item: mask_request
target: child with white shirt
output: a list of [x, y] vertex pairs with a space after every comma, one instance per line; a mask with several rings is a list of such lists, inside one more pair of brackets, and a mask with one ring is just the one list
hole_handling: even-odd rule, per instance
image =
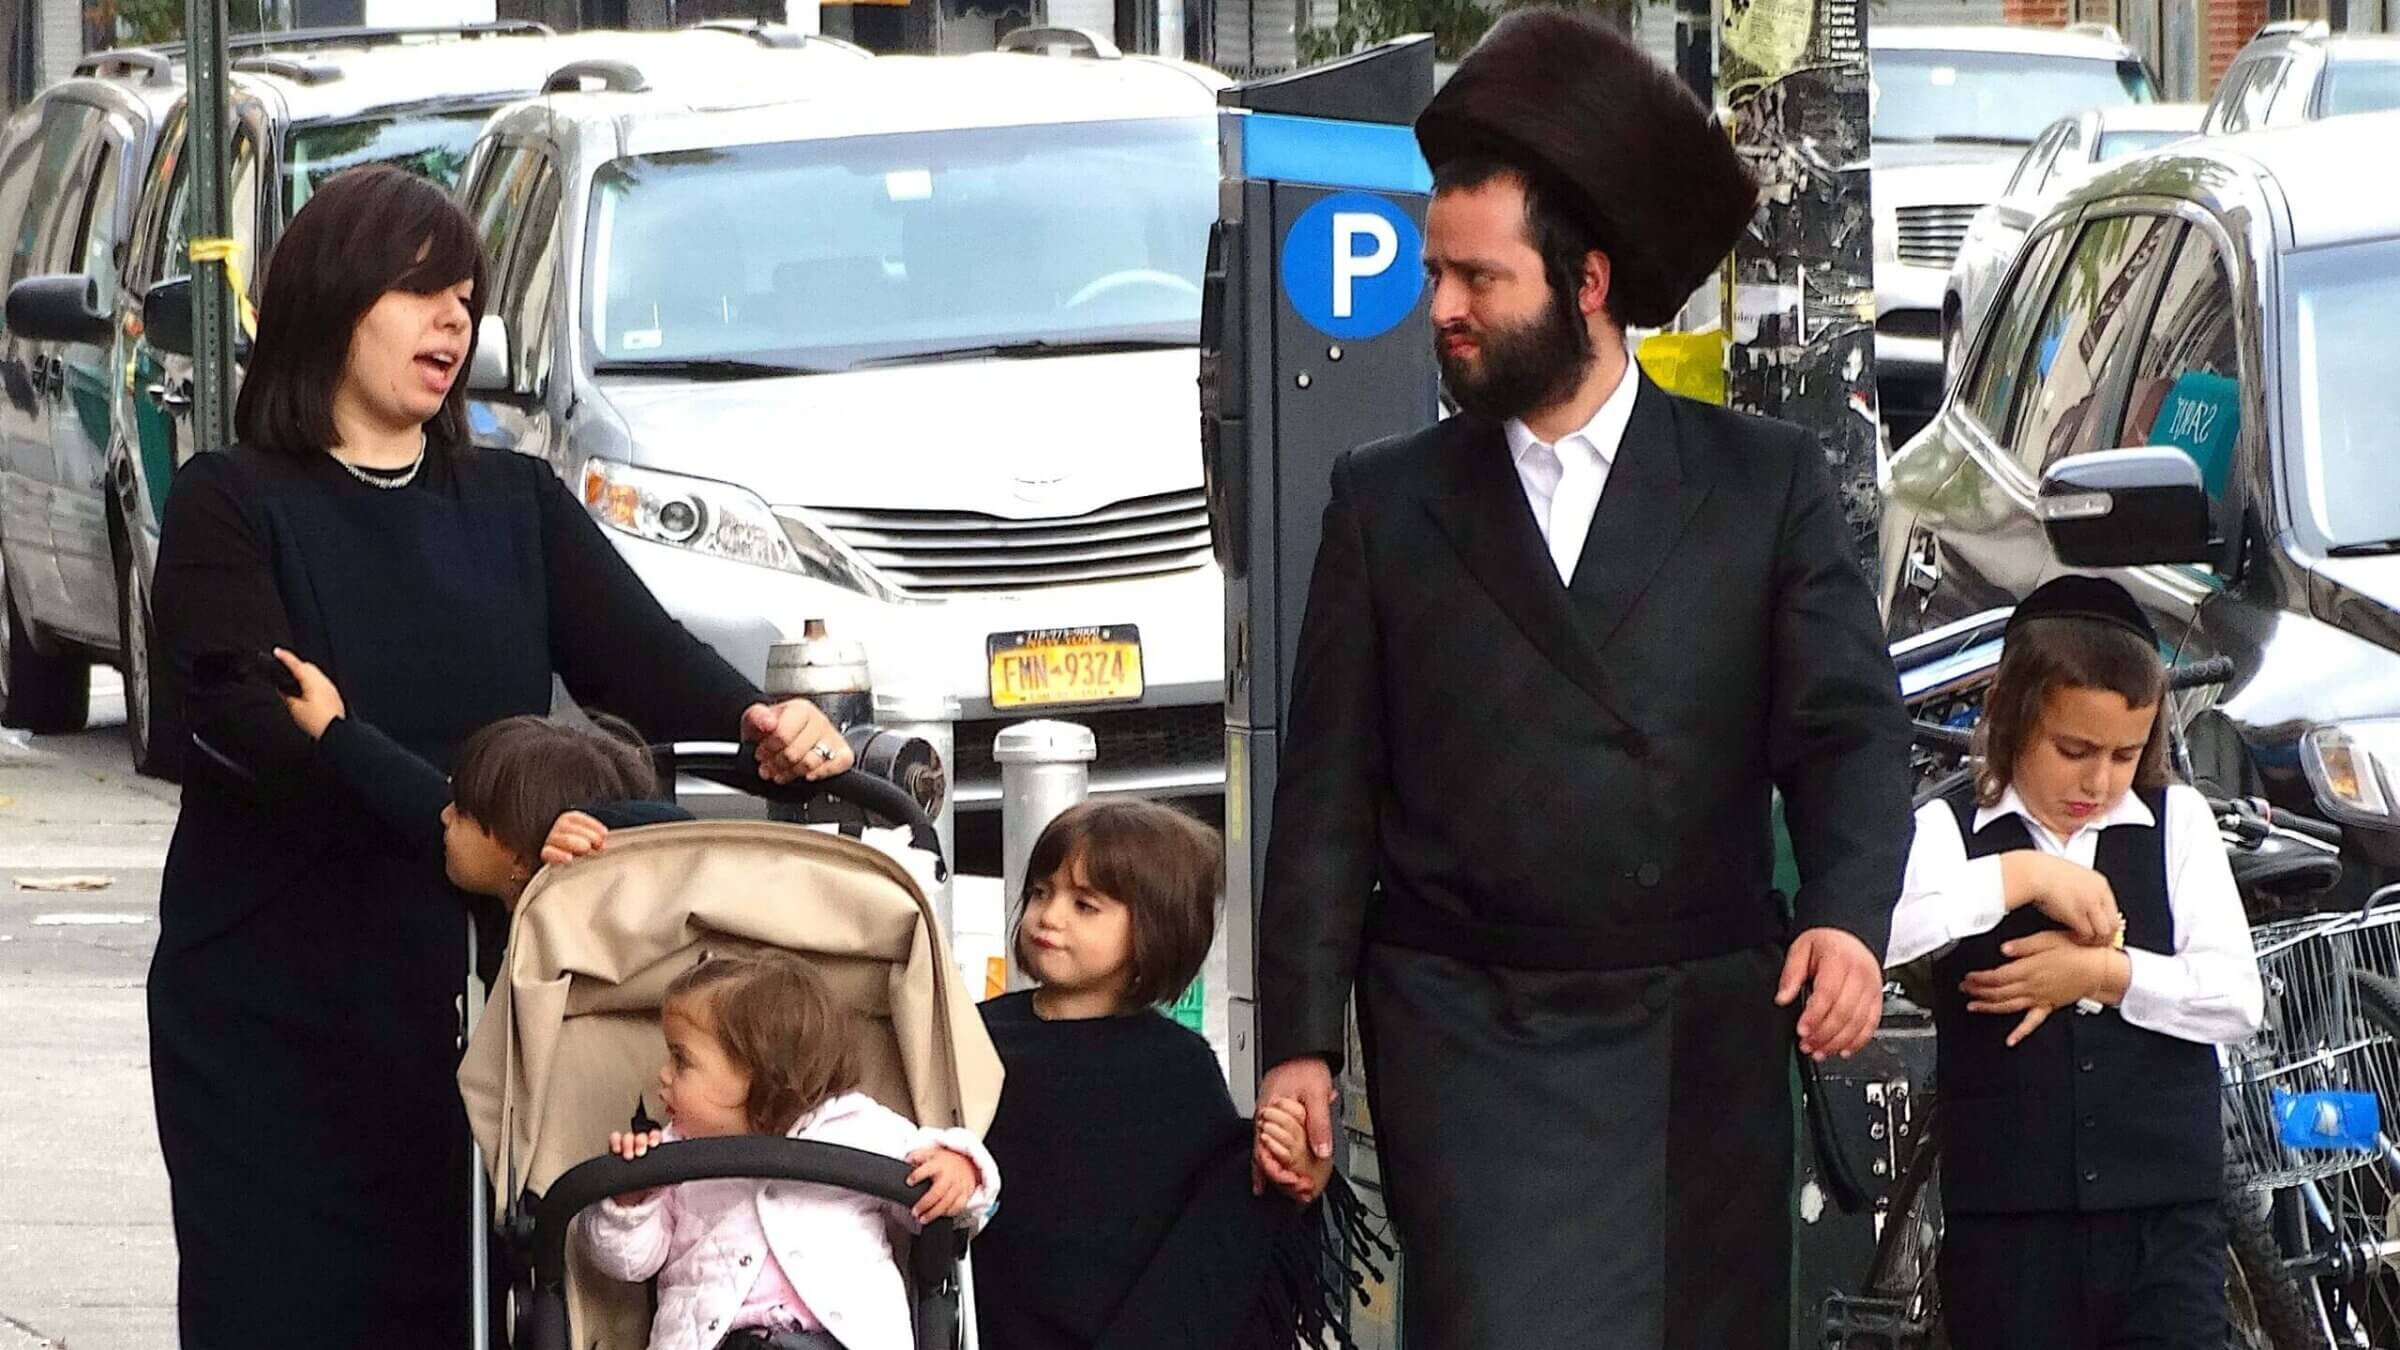
[[1934, 956], [1946, 1228], [1940, 1265], [1945, 1326], [1957, 1350], [2086, 1350], [2122, 1346], [2217, 1350], [2225, 1344], [2222, 1134], [2217, 1046], [2245, 1040], [2259, 1028], [2263, 1000], [2246, 919], [2211, 812], [2197, 791], [2171, 782], [2162, 709], [2167, 683], [2154, 628], [2124, 588], [2100, 578], [2067, 575], [2041, 587], [2015, 610], [1981, 722], [1975, 799], [1921, 807], [1886, 963]]

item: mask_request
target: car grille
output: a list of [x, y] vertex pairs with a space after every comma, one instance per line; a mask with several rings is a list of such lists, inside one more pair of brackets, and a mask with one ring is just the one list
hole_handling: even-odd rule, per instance
[[1899, 233], [1897, 250], [1900, 260], [1911, 264], [1947, 268], [1956, 260], [1979, 204], [1904, 206], [1897, 211]]
[[[1095, 735], [1097, 755], [1092, 773], [1133, 773], [1221, 763], [1226, 746], [1223, 706], [1213, 703], [1191, 705], [1061, 713], [1063, 718], [1089, 728]], [[1003, 728], [1040, 714], [1028, 712], [1011, 717], [962, 721], [955, 728], [953, 778], [961, 784], [997, 781], [1000, 770], [993, 756], [994, 739]]]
[[1211, 557], [1211, 536], [1204, 492], [1196, 490], [1130, 499], [1080, 516], [1017, 520], [973, 512], [809, 508], [807, 514], [896, 588], [916, 596], [1006, 591], [1142, 577], [1187, 570], [1204, 565]]

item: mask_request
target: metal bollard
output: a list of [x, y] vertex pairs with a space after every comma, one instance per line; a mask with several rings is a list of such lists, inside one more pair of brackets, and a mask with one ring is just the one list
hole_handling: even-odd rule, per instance
[[[1089, 766], [1096, 757], [1096, 738], [1088, 727], [1060, 721], [1033, 721], [1005, 727], [995, 738], [994, 755], [1002, 770], [1002, 833], [1004, 934], [1013, 931], [1014, 916], [1025, 888], [1028, 859], [1039, 836], [1058, 815], [1083, 801], [1089, 794]], [[1011, 992], [1031, 984], [1018, 965], [1015, 944], [1003, 938], [1006, 949], [1006, 986]]]
[[[933, 747], [945, 782], [938, 808], [931, 814], [949, 876], [958, 868], [955, 844], [955, 730], [962, 711], [959, 699], [945, 694], [879, 690], [874, 697], [875, 725], [901, 737], [922, 739]], [[946, 940], [956, 941], [953, 884], [947, 880], [931, 898]]]

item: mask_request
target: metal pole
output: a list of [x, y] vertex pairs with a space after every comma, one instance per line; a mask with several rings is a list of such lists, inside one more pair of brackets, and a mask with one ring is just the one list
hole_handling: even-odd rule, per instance
[[994, 756], [1002, 768], [1002, 820], [1004, 931], [1007, 989], [1013, 991], [1031, 985], [1019, 966], [1012, 937], [1014, 918], [1026, 886], [1028, 858], [1041, 834], [1056, 817], [1089, 796], [1089, 766], [1096, 756], [1096, 739], [1088, 727], [1059, 721], [1032, 721], [1007, 727], [995, 737]]
[[[224, 239], [232, 236], [229, 211], [230, 133], [226, 0], [188, 0], [186, 37], [189, 66], [189, 146], [193, 176], [193, 239]], [[232, 444], [235, 370], [235, 305], [223, 260], [194, 263], [191, 274], [194, 323], [195, 449], [214, 450]]]
[[[469, 1175], [472, 1233], [470, 1288], [470, 1350], [490, 1350], [490, 1246], [491, 1234], [490, 1193], [485, 1174], [485, 1160], [478, 1143], [471, 1141]], [[466, 923], [467, 969], [463, 995], [462, 1055], [484, 1013], [485, 993], [480, 974], [479, 946], [475, 921], [470, 916]]]
[[[962, 712], [959, 700], [943, 693], [877, 692], [873, 700], [875, 725], [902, 736], [920, 738], [932, 745], [948, 780], [938, 810], [933, 813], [933, 823], [949, 875], [954, 876], [958, 865], [955, 846], [955, 728]], [[946, 880], [931, 898], [945, 939], [955, 947], [956, 936], [953, 882]]]

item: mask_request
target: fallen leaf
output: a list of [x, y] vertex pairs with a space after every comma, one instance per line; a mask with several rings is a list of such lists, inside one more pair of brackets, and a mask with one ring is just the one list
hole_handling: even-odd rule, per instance
[[91, 875], [71, 875], [69, 876], [35, 877], [20, 876], [14, 879], [15, 889], [22, 891], [68, 893], [95, 892], [113, 887], [113, 879], [105, 876]]
[[0, 794], [0, 808], [4, 808], [15, 804], [15, 799], [12, 795]]

